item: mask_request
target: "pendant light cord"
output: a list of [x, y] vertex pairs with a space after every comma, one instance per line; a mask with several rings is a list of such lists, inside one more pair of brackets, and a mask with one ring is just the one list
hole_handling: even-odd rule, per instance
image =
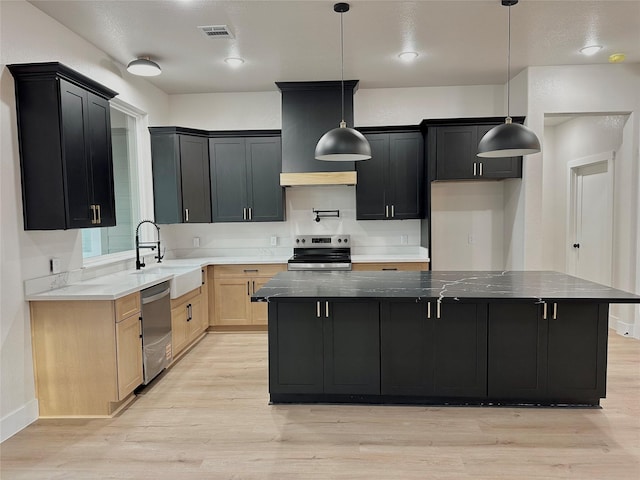
[[343, 14], [341, 11], [340, 16], [341, 43], [341, 104], [342, 108], [341, 123], [344, 123], [344, 45], [343, 22]]
[[511, 48], [511, 4], [508, 7], [508, 60], [507, 83], [507, 119], [510, 119], [510, 70]]

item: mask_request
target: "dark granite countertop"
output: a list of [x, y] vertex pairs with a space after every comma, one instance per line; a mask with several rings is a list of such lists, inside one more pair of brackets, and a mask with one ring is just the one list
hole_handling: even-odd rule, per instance
[[564, 300], [597, 301], [609, 303], [640, 303], [640, 296], [557, 272], [546, 271], [403, 271], [369, 272], [365, 271], [349, 272], [298, 272], [289, 271], [279, 273], [252, 296], [253, 302], [299, 299], [315, 300], [320, 298], [328, 300], [335, 299], [358, 298], [435, 299], [443, 302], [488, 300], [495, 301], [560, 301]]

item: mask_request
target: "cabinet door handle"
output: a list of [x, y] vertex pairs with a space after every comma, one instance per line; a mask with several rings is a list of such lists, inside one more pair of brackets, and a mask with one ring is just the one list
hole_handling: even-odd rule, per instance
[[187, 207], [185, 210], [185, 222], [189, 222], [189, 210]]
[[427, 305], [427, 319], [431, 319], [431, 302], [428, 302]]
[[316, 315], [317, 313], [317, 318], [320, 318], [321, 314], [321, 310], [320, 301], [317, 301], [317, 308]]
[[389, 218], [389, 207], [387, 204], [385, 207], [385, 218]]
[[391, 217], [394, 218], [395, 216], [394, 205], [391, 205]]
[[96, 206], [97, 216], [97, 224], [101, 224], [101, 207], [98, 203]]
[[94, 204], [90, 205], [91, 215], [91, 224], [96, 224], [97, 220], [96, 213], [96, 209]]
[[248, 214], [249, 220], [252, 220], [252, 207], [249, 207], [248, 210]]
[[254, 295], [256, 291], [255, 286], [255, 281], [252, 281], [252, 289]]
[[553, 306], [553, 320], [556, 320], [557, 318], [557, 303], [554, 303]]
[[253, 273], [255, 272], [256, 273], [260, 271], [257, 269], [244, 269], [243, 272], [246, 273]]
[[191, 319], [191, 309], [190, 311], [191, 304], [189, 304], [186, 306], [187, 314], [187, 321], [188, 323]]
[[247, 214], [246, 210], [247, 210], [245, 206], [243, 209], [243, 220], [246, 220], [247, 218]]
[[440, 300], [438, 300], [436, 306], [436, 318], [439, 319], [441, 318], [441, 304]]
[[328, 318], [329, 316], [329, 302], [327, 301], [325, 301], [325, 317]]
[[250, 295], [250, 281], [247, 281], [247, 295]]
[[477, 176], [477, 164], [475, 161], [473, 164], [473, 176]]
[[547, 320], [547, 304], [545, 301], [543, 304], [543, 320]]
[[483, 176], [483, 163], [481, 162], [479, 162], [479, 176]]

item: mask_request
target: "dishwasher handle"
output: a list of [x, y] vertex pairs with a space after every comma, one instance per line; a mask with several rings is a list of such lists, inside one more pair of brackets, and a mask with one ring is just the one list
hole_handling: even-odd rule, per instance
[[170, 294], [170, 288], [167, 288], [167, 289], [159, 293], [146, 297], [142, 297], [141, 301], [143, 305], [146, 304], [153, 302], [162, 298]]

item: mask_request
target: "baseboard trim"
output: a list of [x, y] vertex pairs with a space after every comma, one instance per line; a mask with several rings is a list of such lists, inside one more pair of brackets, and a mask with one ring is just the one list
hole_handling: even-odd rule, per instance
[[11, 437], [38, 419], [38, 403], [37, 399], [33, 399], [21, 407], [8, 414], [0, 420], [0, 443]]

